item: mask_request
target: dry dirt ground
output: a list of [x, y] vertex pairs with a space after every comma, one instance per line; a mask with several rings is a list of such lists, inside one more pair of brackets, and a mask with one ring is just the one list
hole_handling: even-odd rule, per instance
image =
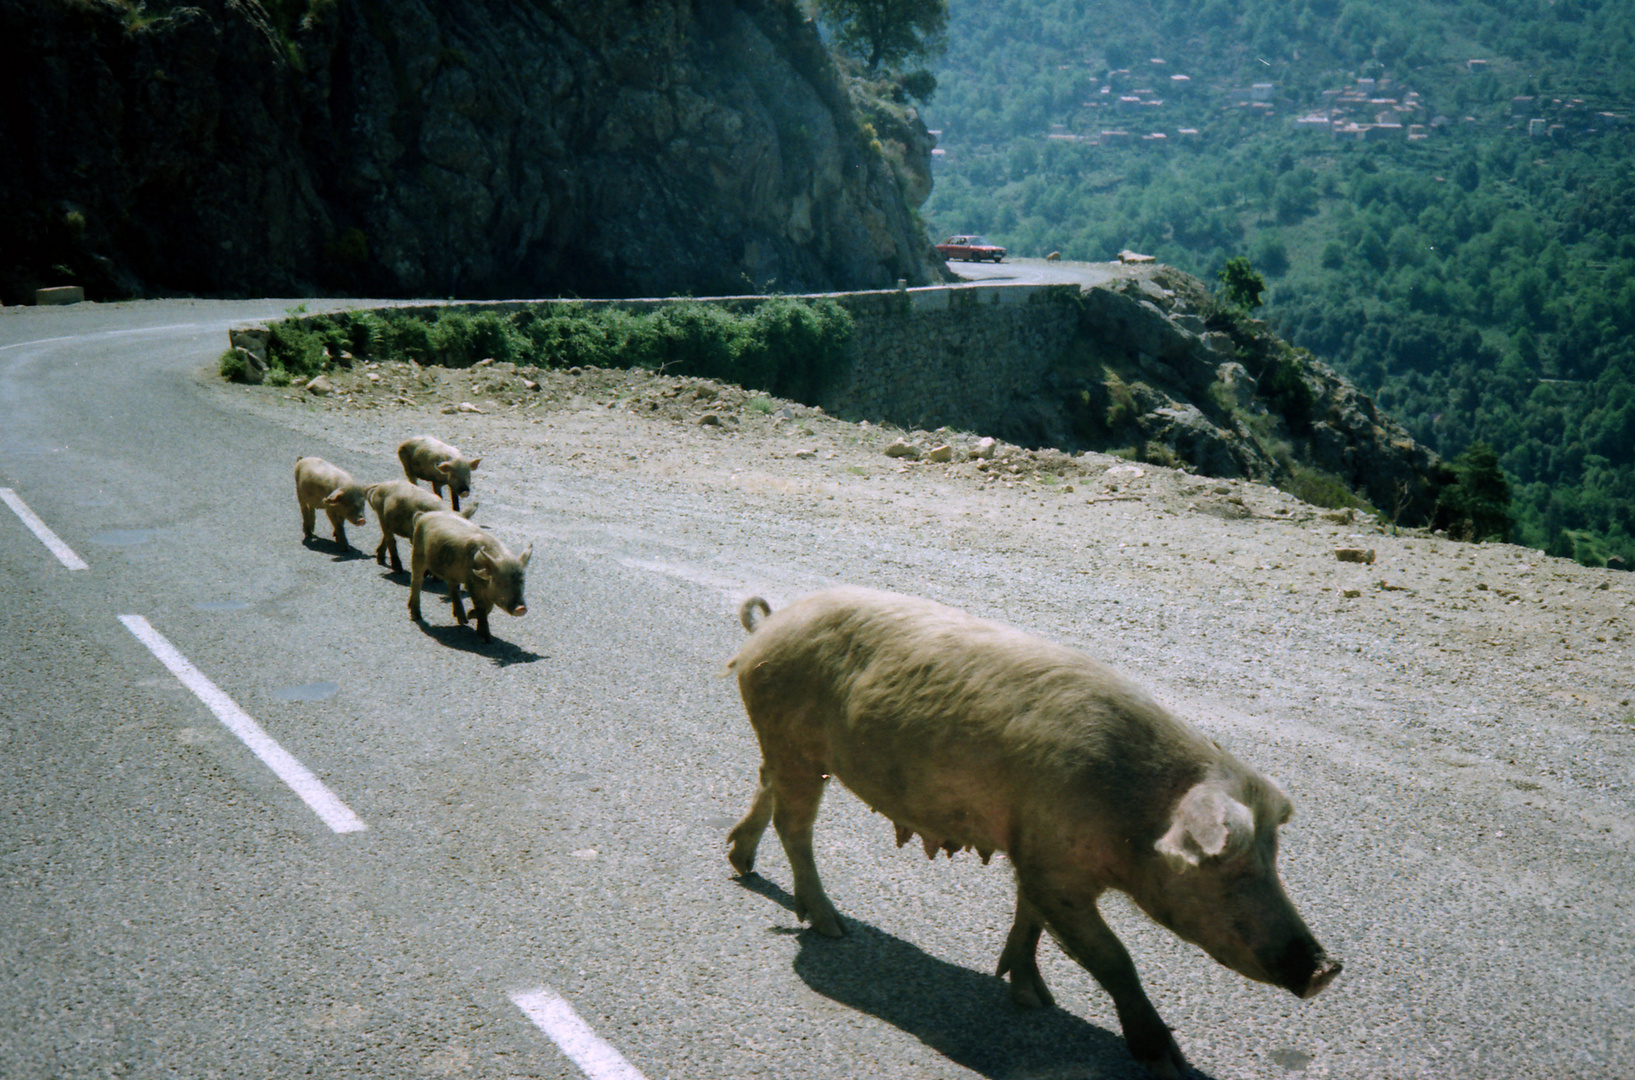
[[[1338, 991], [1381, 1010], [1342, 1033], [1313, 1011], [1310, 1031], [1343, 1075], [1430, 1075], [1457, 1061], [1493, 1077], [1544, 1065], [1555, 1075], [1611, 1075], [1635, 1061], [1627, 971], [1635, 794], [1635, 574], [1593, 569], [1514, 545], [1463, 543], [1314, 508], [1272, 488], [1089, 454], [1077, 456], [998, 445], [991, 460], [972, 460], [979, 432], [909, 432], [836, 419], [817, 410], [710, 382], [615, 370], [543, 372], [494, 364], [457, 372], [388, 362], [330, 373], [331, 391], [218, 385], [222, 396], [380, 460], [382, 479], [396, 471], [390, 449], [405, 435], [430, 432], [484, 458], [473, 487], [497, 533], [529, 528], [545, 542], [580, 542], [569, 519], [607, 493], [594, 529], [677, 533], [677, 575], [718, 589], [722, 621], [745, 594], [763, 591], [776, 606], [811, 588], [844, 581], [926, 595], [1083, 647], [1135, 676], [1253, 762], [1296, 777], [1305, 835], [1343, 844], [1288, 861], [1321, 873], [1290, 885], [1322, 906], [1355, 956]], [[1533, 1003], [1563, 995], [1571, 1024], [1545, 1020]], [[918, 461], [885, 455], [898, 438], [926, 453]], [[945, 444], [951, 461], [927, 460]]]
[[[1635, 574], [1588, 568], [1515, 545], [1461, 543], [1421, 530], [1392, 528], [1360, 513], [1315, 508], [1265, 484], [1219, 480], [1102, 454], [1034, 451], [998, 442], [980, 459], [980, 434], [941, 429], [931, 433], [836, 419], [820, 410], [718, 382], [615, 369], [542, 370], [488, 362], [464, 371], [387, 361], [331, 371], [325, 394], [292, 387], [235, 387], [247, 405], [329, 433], [424, 430], [484, 457], [478, 494], [504, 488], [500, 477], [553, 467], [659, 485], [677, 496], [738, 491], [783, 517], [805, 513], [858, 527], [906, 526], [1017, 565], [1037, 560], [1063, 574], [1098, 576], [1211, 605], [1249, 600], [1266, 622], [1263, 634], [1301, 633], [1304, 618], [1354, 627], [1363, 653], [1384, 649], [1429, 694], [1503, 685], [1507, 697], [1559, 709], [1628, 753], [1635, 738]], [[908, 443], [920, 458], [889, 456], [888, 446]], [[938, 447], [947, 447], [948, 461], [931, 461]]]

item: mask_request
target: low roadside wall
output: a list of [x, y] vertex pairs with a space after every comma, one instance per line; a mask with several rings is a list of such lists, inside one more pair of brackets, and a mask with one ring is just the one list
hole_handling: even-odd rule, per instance
[[[1073, 336], [1079, 316], [1079, 286], [996, 283], [822, 294], [847, 309], [855, 324], [847, 374], [832, 381], [817, 404], [838, 417], [930, 429], [943, 425], [981, 431], [1002, 431], [1024, 400], [1037, 392]], [[491, 312], [502, 316], [559, 303], [586, 307], [615, 306], [635, 312], [652, 311], [679, 299], [528, 300], [394, 306], [391, 312], [434, 317], [438, 311]], [[764, 296], [686, 298], [688, 302], [717, 304], [742, 313], [767, 301]]]
[[1042, 388], [1047, 373], [1058, 364], [1078, 325], [1077, 285], [996, 284], [941, 287], [837, 295], [833, 298], [850, 312], [856, 325], [849, 373], [828, 389], [820, 406], [842, 418], [891, 422], [906, 427], [932, 429], [943, 425], [981, 432], [1004, 431], [1026, 400]]

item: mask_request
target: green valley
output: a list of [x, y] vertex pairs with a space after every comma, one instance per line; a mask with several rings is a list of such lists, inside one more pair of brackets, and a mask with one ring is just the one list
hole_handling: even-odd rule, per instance
[[1515, 541], [1594, 565], [1635, 566], [1635, 61], [1635, 7], [1605, 0], [1434, 0], [1409, 7], [1356, 0], [1100, 0], [951, 0], [945, 52], [932, 66], [938, 85], [921, 112], [938, 137], [932, 193], [921, 212], [932, 234], [981, 233], [1015, 253], [1100, 261], [1132, 248], [1211, 281], [1231, 257], [1245, 254], [1268, 283], [1263, 314], [1289, 340], [1327, 360], [1448, 460], [1481, 443], [1493, 447], [1511, 483]]

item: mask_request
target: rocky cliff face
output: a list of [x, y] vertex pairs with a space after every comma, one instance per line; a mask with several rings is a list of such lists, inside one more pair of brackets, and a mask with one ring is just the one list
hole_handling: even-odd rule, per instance
[[1142, 457], [1164, 464], [1185, 464], [1208, 476], [1269, 481], [1315, 502], [1331, 502], [1344, 493], [1332, 487], [1335, 480], [1393, 519], [1411, 525], [1432, 520], [1439, 490], [1450, 479], [1442, 462], [1349, 382], [1309, 353], [1291, 347], [1261, 323], [1218, 306], [1201, 281], [1172, 268], [1157, 266], [1125, 268], [1113, 283], [1084, 291], [1078, 348], [1056, 375], [1056, 389], [1045, 402], [1067, 401], [1067, 408], [1042, 414], [1064, 428], [1056, 443], [1107, 450], [1133, 446]]
[[867, 288], [937, 280], [941, 268], [908, 204], [929, 192], [929, 138], [912, 115], [886, 146], [850, 100], [848, 87], [793, 0], [535, 0], [198, 0], [185, 6], [112, 0], [0, 0], [0, 217], [5, 223], [0, 285], [10, 303], [38, 284], [84, 283], [93, 297], [145, 291], [272, 294], [321, 290], [390, 295], [660, 295]]

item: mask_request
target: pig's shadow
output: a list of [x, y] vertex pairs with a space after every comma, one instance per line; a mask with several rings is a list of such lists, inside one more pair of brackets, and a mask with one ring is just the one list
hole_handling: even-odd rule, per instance
[[311, 538], [303, 538], [302, 545], [309, 550], [327, 553], [332, 556], [332, 561], [339, 562], [353, 561], [359, 559], [371, 557], [359, 549], [349, 546], [343, 549], [340, 544], [331, 539], [323, 539], [315, 536]]
[[[1121, 1035], [1088, 1022], [1059, 1007], [1027, 1010], [1012, 1003], [1007, 981], [932, 957], [912, 944], [856, 919], [843, 916], [848, 935], [840, 939], [826, 938], [809, 929], [798, 932], [794, 972], [814, 990], [839, 1003], [892, 1024], [960, 1066], [995, 1080], [1046, 1075], [1115, 1080], [1150, 1080], [1149, 1075], [1133, 1060]], [[742, 886], [793, 911], [793, 898], [780, 887], [753, 873], [734, 879]], [[1198, 1080], [1210, 1080], [1196, 1069], [1190, 1074]]]
[[[488, 658], [499, 668], [521, 663], [530, 663], [545, 659], [543, 655], [535, 653], [496, 637], [485, 643], [476, 635], [474, 618], [468, 615], [471, 621], [464, 626], [452, 622], [434, 625], [422, 619], [419, 624], [422, 631], [443, 646]], [[445, 608], [444, 614], [449, 615]]]

